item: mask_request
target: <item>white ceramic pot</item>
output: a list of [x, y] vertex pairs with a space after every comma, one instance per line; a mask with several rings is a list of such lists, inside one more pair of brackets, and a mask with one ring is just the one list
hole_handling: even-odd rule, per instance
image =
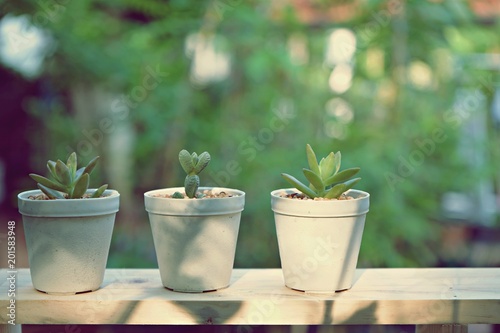
[[282, 269], [286, 286], [293, 289], [312, 292], [333, 292], [348, 289], [352, 286], [363, 232], [366, 214], [369, 208], [369, 193], [357, 190], [350, 190], [347, 194], [353, 197], [353, 200], [329, 200], [321, 201], [292, 199], [281, 197], [279, 193], [295, 193], [297, 189], [282, 189], [271, 192], [271, 203], [274, 214]]
[[[227, 188], [211, 188], [215, 192], [233, 193], [234, 197], [222, 198], [190, 199], [177, 199], [157, 197], [162, 194], [172, 194], [177, 191], [183, 192], [185, 188], [179, 187], [150, 191], [145, 193], [145, 208], [148, 213], [162, 282], [165, 287], [174, 291], [187, 292], [201, 292], [222, 289], [229, 285], [233, 266], [241, 214], [244, 207], [245, 193], [241, 191]], [[199, 188], [204, 190], [209, 188]]]
[[30, 200], [29, 196], [41, 194], [39, 190], [21, 192], [18, 196], [18, 205], [19, 211], [22, 215], [28, 253], [31, 277], [35, 289], [51, 294], [73, 294], [97, 290], [102, 283], [107, 261], [116, 212], [119, 208], [119, 192], [112, 190], [106, 190], [102, 198], [43, 200]]

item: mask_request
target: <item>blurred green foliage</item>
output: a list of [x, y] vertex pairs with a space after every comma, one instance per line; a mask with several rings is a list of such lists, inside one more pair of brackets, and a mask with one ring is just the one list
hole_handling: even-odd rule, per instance
[[[466, 191], [476, 179], [468, 173], [467, 162], [457, 149], [462, 121], [469, 116], [454, 113], [453, 105], [458, 89], [465, 87], [479, 90], [491, 99], [494, 78], [489, 71], [479, 71], [460, 64], [459, 60], [468, 54], [498, 51], [499, 23], [479, 24], [465, 1], [387, 1], [383, 0], [343, 1], [354, 6], [342, 21], [325, 20], [304, 24], [296, 7], [264, 1], [115, 0], [106, 2], [93, 0], [67, 1], [52, 10], [52, 18], [44, 21], [38, 16], [45, 11], [35, 2], [23, 0], [9, 5], [9, 11], [15, 15], [28, 13], [39, 26], [49, 32], [55, 42], [52, 53], [46, 58], [43, 79], [52, 89], [52, 97], [29, 102], [30, 112], [44, 120], [45, 126], [32, 134], [47, 139], [35, 141], [39, 150], [64, 159], [73, 147], [83, 160], [100, 153], [103, 165], [117, 163], [111, 156], [124, 153], [128, 162], [126, 176], [109, 185], [122, 193], [122, 205], [117, 222], [109, 266], [128, 267], [156, 267], [147, 216], [143, 208], [143, 193], [150, 189], [181, 185], [184, 177], [177, 161], [177, 152], [181, 149], [211, 152], [212, 160], [200, 185], [220, 185], [241, 189], [247, 193], [236, 257], [235, 267], [279, 267], [279, 261], [269, 192], [287, 186], [279, 174], [283, 172], [297, 174], [305, 161], [303, 147], [309, 142], [321, 156], [331, 151], [343, 151], [343, 168], [360, 166], [363, 181], [356, 186], [372, 195], [360, 256], [360, 266], [423, 266], [435, 264], [439, 238], [438, 218], [440, 197], [446, 190]], [[350, 29], [356, 36], [356, 43], [337, 46], [355, 54], [347, 63], [353, 71], [352, 83], [347, 91], [341, 93], [330, 90], [329, 78], [335, 66], [325, 61], [329, 34], [337, 28]], [[193, 80], [192, 72], [198, 50], [204, 47], [203, 40], [228, 56], [231, 68], [227, 77], [209, 82]], [[128, 145], [110, 144], [120, 127], [131, 138]], [[113, 173], [104, 167], [97, 176], [108, 182]], [[217, 62], [202, 53], [202, 58], [211, 69]], [[328, 6], [321, 2], [318, 11], [325, 11]], [[112, 125], [103, 126], [102, 119], [109, 119]], [[194, 41], [194, 51], [189, 49], [189, 40]], [[96, 144], [80, 144], [93, 139]], [[47, 156], [34, 156], [44, 161]]]

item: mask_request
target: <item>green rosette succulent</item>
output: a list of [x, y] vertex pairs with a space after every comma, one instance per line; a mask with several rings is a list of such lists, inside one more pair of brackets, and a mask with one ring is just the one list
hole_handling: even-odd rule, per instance
[[316, 156], [311, 146], [307, 143], [306, 151], [309, 168], [303, 168], [303, 174], [309, 182], [309, 187], [291, 175], [284, 173], [281, 174], [284, 179], [305, 195], [313, 199], [317, 197], [331, 199], [338, 199], [341, 195], [352, 187], [362, 179], [360, 178], [350, 179], [359, 172], [360, 168], [356, 167], [347, 169], [340, 171], [341, 159], [341, 152], [334, 153], [332, 152], [318, 163]]
[[[51, 179], [32, 173], [28, 175], [37, 182], [37, 186], [45, 195], [51, 199], [75, 199], [82, 198], [88, 190], [90, 179], [90, 175], [97, 163], [99, 156], [93, 159], [84, 167], [77, 169], [77, 157], [74, 151], [69, 157], [66, 163], [59, 160], [55, 162], [50, 160], [46, 163], [49, 171]], [[96, 199], [101, 196], [109, 185], [106, 184], [101, 186], [89, 196]]]

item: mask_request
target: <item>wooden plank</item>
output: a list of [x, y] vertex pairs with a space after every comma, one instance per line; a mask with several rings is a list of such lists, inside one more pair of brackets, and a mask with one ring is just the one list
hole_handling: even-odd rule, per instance
[[[305, 293], [288, 289], [283, 284], [281, 269], [234, 269], [230, 287], [219, 291], [200, 294], [192, 294], [173, 292], [162, 287], [158, 269], [107, 269], [102, 289], [95, 292], [69, 296], [57, 296], [47, 295], [33, 289], [27, 268], [19, 270], [17, 276], [16, 305], [16, 324], [227, 324], [242, 325], [241, 330], [262, 324], [298, 325], [317, 324], [467, 324], [478, 323], [489, 324], [500, 323], [500, 268], [456, 268], [443, 269], [434, 268], [430, 269], [358, 269], [356, 275], [356, 282], [350, 290], [337, 293]], [[0, 282], [0, 308], [5, 309], [8, 303], [5, 283]], [[0, 311], [0, 323], [6, 323], [7, 319], [5, 311]], [[6, 276], [6, 271], [2, 269], [2, 276]]]

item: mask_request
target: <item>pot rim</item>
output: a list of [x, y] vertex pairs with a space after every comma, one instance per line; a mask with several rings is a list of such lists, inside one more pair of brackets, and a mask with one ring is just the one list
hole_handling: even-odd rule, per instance
[[[42, 194], [42, 190], [31, 190], [22, 192], [18, 194], [18, 211], [23, 215], [37, 217], [69, 217], [92, 216], [102, 215], [116, 213], [119, 209], [119, 199], [120, 195], [117, 190], [107, 189], [104, 193], [107, 197], [91, 198], [69, 199], [37, 200], [28, 199], [29, 196]], [[88, 189], [86, 193], [94, 191], [97, 189]]]
[[[42, 191], [38, 189], [34, 189], [36, 190], [30, 190], [24, 191], [18, 194], [18, 198], [23, 200], [34, 201], [44, 202], [65, 201], [69, 201], [69, 200], [73, 201], [86, 200], [84, 201], [93, 200], [99, 200], [106, 199], [112, 197], [119, 196], [119, 192], [115, 190], [111, 189], [106, 189], [104, 193], [104, 194], [108, 194], [104, 197], [94, 198], [88, 198], [66, 199], [62, 199], [40, 200], [33, 200], [28, 198], [29, 196], [42, 194]], [[98, 189], [96, 188], [91, 188], [87, 189], [86, 194], [94, 191]]]
[[146, 212], [161, 215], [184, 216], [196, 216], [217, 215], [237, 213], [243, 211], [245, 199], [245, 192], [235, 189], [220, 187], [200, 187], [199, 190], [215, 190], [229, 192], [236, 195], [232, 197], [218, 198], [192, 199], [188, 198], [181, 199], [160, 197], [152, 196], [155, 194], [167, 193], [171, 194], [177, 191], [184, 191], [184, 187], [173, 187], [169, 188], [165, 188], [148, 191], [144, 193], [145, 206]]
[[296, 193], [301, 191], [294, 188], [284, 188], [275, 190], [271, 192], [271, 202], [272, 210], [277, 214], [294, 216], [311, 217], [341, 217], [356, 216], [366, 214], [369, 210], [369, 204], [370, 194], [364, 191], [353, 189], [348, 190], [346, 193], [352, 195], [358, 195], [350, 200], [300, 200], [278, 196], [283, 192], [290, 193]]
[[[284, 199], [289, 200], [296, 200], [297, 202], [297, 199], [288, 198], [279, 196], [278, 193], [284, 192], [289, 193], [301, 193], [301, 191], [295, 188], [282, 188], [280, 189], [272, 190], [271, 195], [275, 197]], [[350, 189], [344, 193], [351, 194], [356, 194], [360, 195], [350, 200], [360, 200], [365, 198], [366, 197], [370, 197], [370, 193], [360, 190], [354, 189]], [[319, 202], [323, 203], [345, 201], [343, 200], [311, 200], [309, 201]]]
[[[183, 187], [170, 187], [168, 188], [162, 188], [148, 191], [144, 193], [144, 197], [164, 199], [165, 200], [194, 200], [196, 199], [188, 198], [178, 199], [174, 198], [156, 197], [152, 195], [159, 193], [173, 193], [177, 191], [179, 192], [183, 192], [185, 188]], [[232, 199], [241, 197], [245, 197], [246, 193], [240, 190], [236, 189], [221, 187], [199, 187], [198, 190], [213, 190], [220, 191], [231, 192], [235, 195], [233, 197], [217, 198], [205, 198], [201, 200], [221, 200]]]

